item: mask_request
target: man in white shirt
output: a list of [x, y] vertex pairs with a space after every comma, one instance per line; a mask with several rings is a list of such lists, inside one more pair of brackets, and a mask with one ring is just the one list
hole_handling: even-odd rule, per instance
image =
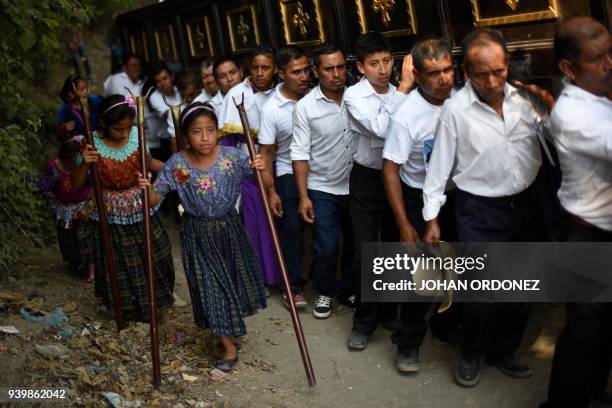
[[202, 61], [200, 67], [201, 71], [202, 91], [194, 101], [203, 102], [207, 102], [211, 100], [217, 93], [219, 91], [219, 87], [216, 80], [213, 72], [214, 62], [211, 58], [207, 58]]
[[[294, 176], [299, 197], [298, 212], [303, 220], [313, 225], [313, 279], [318, 292], [313, 308], [313, 316], [321, 319], [328, 318], [331, 314], [333, 297], [341, 290], [346, 290], [350, 288], [352, 249], [350, 222], [348, 215], [349, 174], [352, 164], [352, 137], [348, 127], [346, 111], [343, 99], [347, 75], [346, 70], [346, 63], [343, 53], [333, 44], [325, 43], [316, 48], [313, 53], [313, 73], [319, 80], [319, 84], [298, 102], [293, 115], [293, 137], [290, 148]], [[336, 275], [338, 259], [340, 230], [343, 234], [343, 253], [342, 282], [338, 282]]]
[[[217, 84], [218, 84], [219, 90], [208, 102], [213, 105], [219, 116], [225, 96], [229, 90], [243, 81], [243, 71], [233, 57], [226, 56], [218, 58], [214, 63], [212, 71]], [[201, 94], [193, 101], [200, 101], [205, 102], [201, 98], [203, 94]]]
[[386, 303], [360, 302], [361, 264], [361, 244], [367, 242], [376, 242], [380, 239], [384, 242], [397, 240], [397, 232], [392, 213], [385, 196], [382, 177], [382, 152], [391, 114], [395, 105], [412, 86], [411, 71], [406, 69], [406, 62], [402, 70], [402, 81], [399, 89], [390, 83], [393, 67], [393, 57], [389, 42], [383, 34], [378, 32], [370, 32], [359, 36], [355, 45], [358, 60], [357, 67], [363, 77], [358, 83], [348, 88], [344, 96], [350, 127], [356, 148], [354, 156], [355, 163], [350, 174], [350, 211], [354, 236], [355, 252], [353, 267], [353, 282], [355, 297], [355, 309], [352, 332], [348, 340], [348, 348], [354, 350], [364, 350], [367, 346], [367, 338], [376, 328], [379, 323], [386, 325], [394, 321], [396, 316], [397, 304]]
[[[559, 62], [559, 67], [565, 76], [565, 86], [551, 114], [551, 130], [558, 153], [562, 174], [562, 183], [557, 195], [567, 216], [568, 232], [567, 241], [578, 242], [612, 242], [612, 38], [604, 26], [590, 17], [574, 17], [560, 24], [555, 35], [555, 49]], [[566, 303], [566, 324], [557, 340], [551, 373], [547, 404], [541, 404], [541, 408], [612, 406], [612, 395], [606, 391], [612, 360], [612, 303]]]
[[[536, 129], [541, 126], [541, 118], [528, 100], [523, 98], [517, 89], [506, 83], [509, 57], [503, 36], [498, 31], [483, 29], [468, 34], [463, 41], [464, 68], [469, 80], [461, 90], [444, 104], [435, 133], [435, 142], [423, 190], [423, 217], [428, 223], [424, 239], [427, 243], [440, 241], [440, 229], [437, 218], [445, 199], [445, 188], [450, 177], [457, 187], [456, 198], [456, 215], [459, 240], [465, 242], [538, 241], [540, 237], [534, 235], [539, 218], [533, 185], [541, 164], [541, 154]], [[520, 303], [463, 303], [462, 308], [462, 323], [463, 333], [462, 356], [455, 367], [455, 378], [461, 386], [475, 386], [479, 381], [482, 356], [499, 368], [504, 374], [514, 378], [525, 378], [531, 376], [531, 370], [514, 356], [521, 341], [528, 317], [528, 306]]]
[[130, 94], [125, 88], [128, 88], [134, 96], [140, 96], [143, 85], [143, 82], [140, 78], [142, 71], [142, 65], [140, 57], [135, 54], [125, 54], [123, 66], [123, 71], [113, 75], [110, 78], [105, 84], [105, 97], [114, 94], [118, 94], [126, 96]]
[[[440, 38], [427, 38], [416, 43], [410, 53], [414, 65], [415, 81], [419, 86], [396, 106], [390, 120], [389, 131], [383, 149], [383, 171], [385, 191], [399, 230], [400, 241], [408, 243], [418, 242], [425, 232], [425, 222], [422, 216], [422, 191], [425, 180], [428, 159], [433, 147], [435, 126], [443, 104], [451, 95], [454, 79], [454, 72], [450, 43]], [[422, 344], [427, 331], [426, 314], [431, 306], [430, 302], [405, 302], [400, 305], [400, 323], [398, 329], [392, 336], [392, 342], [398, 346], [396, 366], [400, 372], [415, 372], [419, 370], [419, 349]], [[455, 233], [454, 207], [446, 206], [442, 210], [447, 210], [444, 219], [444, 239], [449, 242], [456, 242]], [[434, 314], [430, 320], [430, 325], [437, 325], [432, 330], [440, 330], [450, 311], [446, 311], [443, 315]]]
[[167, 124], [168, 119], [172, 120], [170, 110], [166, 102], [172, 106], [183, 104], [180, 93], [174, 83], [174, 75], [165, 63], [160, 63], [154, 67], [152, 73], [155, 83], [156, 88], [149, 98], [150, 114], [147, 118], [148, 128], [147, 140], [156, 143], [157, 147], [151, 146], [151, 152], [154, 157], [161, 161], [165, 161], [171, 156], [171, 147], [170, 136]]
[[[179, 93], [178, 97], [181, 101], [181, 110], [194, 101], [196, 97], [200, 94], [200, 83], [198, 73], [191, 71], [184, 71], [179, 74], [176, 83]], [[173, 153], [180, 150], [185, 146], [177, 146], [176, 141], [176, 137], [173, 119], [169, 111], [166, 117], [166, 125], [167, 133], [170, 138], [171, 146], [171, 150]], [[183, 143], [186, 143], [186, 137], [183, 137]]]
[[[274, 215], [279, 218], [278, 226], [282, 249], [294, 296], [294, 305], [299, 308], [304, 308], [307, 304], [303, 294], [304, 279], [301, 272], [302, 252], [302, 221], [298, 213], [299, 198], [293, 174], [290, 152], [293, 132], [292, 116], [297, 103], [308, 91], [310, 66], [307, 56], [300, 47], [289, 46], [279, 50], [276, 55], [279, 77], [283, 82], [277, 85], [275, 90], [262, 108], [258, 139], [259, 143], [259, 151], [266, 163], [265, 180], [271, 208]], [[276, 153], [276, 184], [273, 172], [273, 161], [275, 154], [275, 147], [279, 147]], [[287, 299], [283, 296], [284, 304], [288, 306]]]
[[[253, 137], [257, 137], [259, 131], [261, 108], [275, 89], [274, 77], [277, 71], [274, 49], [266, 44], [260, 44], [252, 52], [249, 59], [249, 68], [250, 74], [245, 80], [228, 91], [221, 108], [219, 118], [220, 126], [219, 135], [223, 138], [220, 143], [224, 145], [236, 146], [248, 152], [241, 120], [234, 101], [241, 102], [244, 94], [244, 105]], [[241, 192], [242, 210], [243, 221], [253, 244], [264, 275], [265, 285], [272, 285], [280, 283], [281, 279], [275, 251], [257, 185], [253, 179], [245, 179], [242, 184]]]

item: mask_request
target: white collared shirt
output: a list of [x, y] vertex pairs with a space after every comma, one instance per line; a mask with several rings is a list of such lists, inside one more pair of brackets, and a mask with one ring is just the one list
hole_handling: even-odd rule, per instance
[[297, 102], [282, 95], [281, 90], [283, 83], [280, 83], [262, 108], [260, 125], [258, 138], [259, 144], [272, 145], [276, 143], [278, 148], [276, 152], [276, 176], [279, 177], [286, 174], [293, 174], [290, 147], [292, 140], [293, 128], [292, 118]]
[[108, 82], [105, 86], [106, 97], [113, 94], [118, 94], [126, 96], [131, 94], [125, 89], [126, 87], [131, 91], [134, 96], [140, 96], [144, 82], [138, 78], [137, 82], [133, 82], [124, 71], [111, 76]]
[[324, 95], [318, 85], [297, 103], [293, 116], [293, 136], [290, 147], [291, 160], [307, 160], [309, 165], [308, 182], [308, 189], [320, 191], [336, 195], [349, 195], [349, 176], [353, 162], [352, 158], [353, 144], [352, 135], [348, 125], [348, 119], [344, 101], [340, 107], [335, 102]]
[[361, 165], [378, 170], [382, 170], [382, 153], [390, 119], [394, 106], [405, 94], [397, 91], [395, 86], [390, 83], [388, 92], [383, 95], [377, 93], [367, 79], [363, 77], [358, 83], [348, 88], [344, 95], [344, 101], [348, 114], [349, 124], [356, 146], [356, 151], [354, 156], [355, 162]]
[[210, 95], [206, 90], [202, 89], [202, 91], [199, 95], [194, 98], [193, 102], [200, 102], [205, 103], [203, 102], [208, 102], [215, 96]]
[[[160, 125], [158, 133], [158, 139], [165, 139], [175, 137], [175, 132], [172, 117], [169, 111], [170, 109], [166, 104], [163, 99], [162, 93], [156, 89], [150, 96], [149, 102], [153, 110], [152, 114], [154, 114], [163, 125]], [[177, 88], [174, 86], [174, 96], [165, 96], [167, 102], [173, 106], [179, 105], [183, 106], [182, 102], [182, 98]], [[154, 118], [150, 120], [154, 122]]]
[[562, 172], [562, 183], [557, 195], [564, 209], [591, 224], [608, 231], [612, 231], [612, 101], [604, 97], [599, 97], [565, 81], [565, 86], [551, 114], [551, 129], [557, 150]]
[[212, 105], [214, 108], [218, 118], [219, 120], [220, 113], [223, 103], [224, 99], [224, 95], [219, 91], [218, 91], [213, 98], [208, 101], [208, 103]]
[[426, 177], [423, 193], [424, 202], [423, 215], [426, 221], [436, 218], [446, 199], [444, 192], [449, 176], [459, 189], [475, 195], [490, 197], [502, 197], [516, 194], [524, 190], [534, 182], [541, 164], [541, 152], [536, 130], [542, 123], [542, 118], [535, 111], [529, 101], [523, 98], [513, 86], [505, 83], [503, 107], [504, 120], [488, 105], [480, 100], [470, 81], [452, 98], [445, 102], [435, 132], [435, 143]]
[[400, 171], [400, 179], [407, 185], [413, 188], [422, 189], [424, 185], [426, 172], [426, 157], [428, 159], [433, 147], [435, 126], [442, 107], [428, 103], [416, 88], [408, 94], [406, 98], [399, 102], [395, 108], [390, 120], [388, 135], [385, 141], [383, 152], [383, 158], [391, 161], [401, 166]]
[[249, 77], [239, 84], [230, 89], [224, 98], [219, 117], [220, 127], [221, 134], [243, 133], [241, 120], [237, 109], [235, 105], [234, 100], [239, 103], [242, 101], [242, 95], [244, 95], [244, 106], [253, 136], [257, 136], [260, 122], [260, 112], [261, 108], [275, 89], [274, 87], [269, 90], [257, 92], [251, 83]]

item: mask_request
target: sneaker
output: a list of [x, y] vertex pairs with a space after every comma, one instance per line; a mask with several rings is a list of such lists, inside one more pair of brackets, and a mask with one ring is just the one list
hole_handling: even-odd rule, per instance
[[396, 366], [397, 370], [403, 373], [411, 373], [418, 372], [420, 368], [419, 349], [418, 347], [408, 349], [404, 350], [398, 350], [398, 353], [396, 357]]
[[467, 387], [471, 387], [477, 385], [480, 379], [480, 375], [481, 363], [479, 359], [469, 359], [461, 358], [457, 363], [455, 369], [455, 378], [458, 383], [463, 386]]
[[[302, 293], [294, 295], [294, 304], [297, 310], [298, 309], [305, 309], [308, 304], [308, 303]], [[289, 303], [285, 294], [284, 293], [282, 297], [283, 305], [288, 309], [290, 309], [289, 304]]]
[[532, 376], [532, 372], [529, 366], [521, 363], [517, 356], [511, 356], [510, 357], [494, 358], [487, 358], [486, 361], [487, 363], [495, 366], [502, 372], [508, 376], [512, 378], [519, 379], [527, 378]]
[[348, 346], [349, 350], [357, 351], [361, 351], [367, 348], [368, 336], [365, 334], [360, 333], [354, 330], [350, 334], [348, 341]]
[[294, 296], [294, 303], [297, 309], [305, 309], [308, 304], [303, 294], [304, 293], [299, 293]]
[[331, 315], [332, 298], [324, 295], [319, 295], [316, 299], [313, 309], [313, 313], [314, 317], [322, 319], [327, 318]]

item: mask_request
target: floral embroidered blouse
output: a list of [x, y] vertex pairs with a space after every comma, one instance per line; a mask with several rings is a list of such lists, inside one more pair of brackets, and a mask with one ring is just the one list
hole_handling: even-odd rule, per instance
[[[138, 152], [138, 134], [136, 126], [131, 128], [128, 142], [122, 147], [117, 149], [106, 145], [95, 131], [93, 135], [95, 146], [101, 157], [97, 165], [107, 213], [107, 222], [114, 224], [133, 224], [142, 221], [142, 193], [138, 186], [138, 174], [140, 170]], [[92, 194], [87, 206], [90, 219], [98, 220], [97, 212], [94, 198]], [[152, 215], [159, 208], [159, 204], [150, 210]]]
[[38, 180], [38, 185], [40, 190], [43, 194], [49, 200], [53, 207], [55, 215], [57, 221], [69, 227], [75, 218], [79, 218], [90, 194], [91, 186], [89, 180], [80, 188], [76, 190], [72, 188], [70, 174], [58, 165], [57, 158], [48, 163], [43, 173]]
[[163, 196], [169, 192], [176, 190], [186, 213], [195, 217], [217, 218], [225, 215], [233, 210], [239, 195], [241, 183], [246, 176], [252, 174], [249, 162], [249, 155], [234, 147], [222, 146], [214, 163], [207, 169], [200, 169], [192, 166], [181, 152], [176, 153], [168, 160], [153, 185], [154, 191]]

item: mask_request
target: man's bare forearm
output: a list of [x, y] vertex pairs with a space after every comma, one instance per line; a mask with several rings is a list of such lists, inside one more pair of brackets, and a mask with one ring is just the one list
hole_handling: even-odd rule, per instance
[[307, 191], [308, 187], [308, 178], [309, 166], [308, 161], [304, 160], [293, 160], [292, 164], [296, 185], [300, 198], [307, 197], [308, 195]]

